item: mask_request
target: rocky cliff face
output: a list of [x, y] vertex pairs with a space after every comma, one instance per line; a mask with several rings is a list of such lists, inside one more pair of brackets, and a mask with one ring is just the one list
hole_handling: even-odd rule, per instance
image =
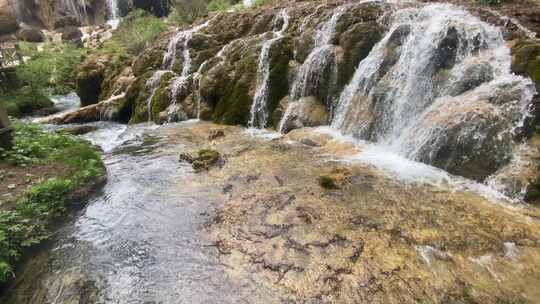
[[105, 0], [95, 0], [91, 1], [77, 0], [45, 0], [41, 1], [25, 0], [11, 1], [13, 0], [0, 0], [0, 34], [7, 34], [14, 33], [19, 27], [21, 23], [32, 26], [53, 29], [69, 26], [76, 26], [92, 24], [101, 24], [106, 21], [109, 13]]

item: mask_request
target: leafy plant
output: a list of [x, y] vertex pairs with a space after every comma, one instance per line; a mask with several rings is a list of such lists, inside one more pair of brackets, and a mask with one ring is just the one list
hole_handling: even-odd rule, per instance
[[232, 7], [231, 3], [225, 0], [212, 0], [209, 4], [208, 2], [207, 9], [209, 11], [225, 11], [231, 8]]
[[166, 26], [162, 20], [150, 14], [143, 10], [138, 9], [133, 11], [127, 16], [122, 21], [110, 40], [106, 42], [103, 49], [99, 52], [121, 56], [123, 56], [126, 60], [125, 53], [132, 55], [138, 55], [156, 39], [158, 35], [167, 29]]
[[0, 283], [4, 282], [13, 277], [13, 267], [25, 249], [40, 243], [48, 238], [50, 225], [57, 218], [66, 212], [67, 208], [66, 195], [75, 188], [103, 174], [104, 167], [99, 154], [89, 143], [77, 137], [55, 133], [44, 132], [39, 125], [14, 120], [14, 145], [13, 150], [7, 151], [0, 150], [0, 160], [10, 161], [18, 165], [40, 164], [54, 162], [64, 164], [68, 169], [67, 173], [62, 173], [30, 188], [18, 202], [13, 210], [5, 211], [0, 211]]

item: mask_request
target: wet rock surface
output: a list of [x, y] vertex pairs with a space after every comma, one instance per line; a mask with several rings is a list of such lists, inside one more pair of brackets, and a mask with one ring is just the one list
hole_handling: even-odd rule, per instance
[[[365, 163], [339, 161], [360, 151], [314, 130], [299, 129], [280, 139], [269, 139], [248, 133], [242, 128], [191, 122], [144, 129], [138, 145], [127, 144], [114, 152], [110, 164], [109, 191], [118, 186], [119, 178], [125, 182], [140, 179], [123, 175], [116, 169], [123, 168], [132, 176], [134, 167], [151, 171], [143, 179], [151, 191], [137, 194], [135, 211], [115, 210], [125, 215], [121, 226], [106, 224], [107, 230], [94, 230], [93, 220], [101, 222], [103, 203], [93, 203], [75, 226], [82, 230], [84, 242], [76, 242], [74, 249], [55, 249], [33, 260], [33, 267], [23, 272], [9, 299], [19, 299], [8, 303], [48, 303], [62, 289], [58, 301], [69, 304], [72, 299], [85, 299], [86, 303], [101, 303], [105, 294], [111, 299], [127, 299], [138, 294], [137, 304], [158, 299], [169, 299], [166, 303], [182, 303], [182, 299], [197, 300], [206, 287], [186, 292], [187, 280], [171, 280], [180, 269], [170, 263], [166, 276], [160, 273], [160, 284], [169, 288], [154, 288], [146, 295], [140, 294], [154, 278], [153, 265], [160, 265], [168, 250], [152, 251], [142, 240], [130, 244], [130, 237], [149, 235], [161, 226], [175, 232], [181, 226], [184, 231], [152, 238], [152, 246], [164, 246], [159, 239], [174, 243], [188, 237], [194, 245], [193, 250], [204, 248], [204, 255], [215, 254], [219, 261], [216, 271], [223, 272], [228, 282], [243, 282], [237, 293], [243, 294], [248, 287], [250, 303], [334, 303], [355, 302], [386, 303], [397, 302], [464, 303], [468, 302], [491, 303], [536, 303], [540, 297], [536, 287], [540, 282], [537, 270], [540, 265], [540, 215], [537, 209], [488, 200], [474, 193], [452, 188], [412, 182], [406, 183]], [[114, 231], [122, 228], [134, 231], [125, 235], [124, 244], [133, 257], [139, 257], [139, 271], [129, 272], [138, 279], [131, 285], [118, 280], [120, 273], [99, 276], [103, 262], [118, 258], [125, 260], [118, 267], [127, 271], [132, 263], [121, 256]], [[216, 150], [227, 160], [220, 169], [190, 174], [178, 160], [178, 148], [189, 154], [202, 149]], [[166, 214], [189, 214], [195, 220], [158, 220], [154, 226], [155, 217], [132, 217], [141, 212], [152, 212], [161, 205], [153, 190], [160, 192], [160, 199], [184, 201], [181, 197], [188, 195], [196, 201], [211, 202], [202, 209], [198, 207], [200, 203], [184, 205], [179, 209], [166, 207]], [[330, 176], [339, 187], [323, 188], [320, 184], [320, 176]], [[129, 191], [109, 196], [107, 204], [118, 204], [117, 198], [129, 197]], [[228, 135], [208, 141], [208, 133], [218, 128]], [[131, 295], [111, 292], [115, 288], [130, 290], [138, 287]], [[184, 291], [175, 298], [167, 298], [174, 289]], [[235, 303], [227, 292], [220, 302]], [[194, 278], [196, 272], [186, 272], [184, 278]], [[101, 239], [104, 245], [96, 246], [94, 238]], [[207, 300], [217, 294], [205, 292]], [[173, 251], [184, 250], [185, 242]], [[189, 262], [181, 267], [192, 269]], [[302, 144], [309, 140], [316, 145]], [[118, 161], [126, 156], [129, 162]], [[103, 249], [112, 252], [103, 256]], [[199, 284], [208, 285], [204, 279]]]

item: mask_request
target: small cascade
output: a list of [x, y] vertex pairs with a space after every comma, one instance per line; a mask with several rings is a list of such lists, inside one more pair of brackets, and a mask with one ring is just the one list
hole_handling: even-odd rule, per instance
[[289, 117], [293, 112], [294, 104], [298, 99], [308, 96], [316, 96], [322, 99], [326, 104], [330, 104], [332, 90], [337, 80], [337, 69], [334, 48], [332, 44], [338, 22], [346, 10], [346, 6], [337, 7], [327, 22], [317, 31], [313, 37], [314, 45], [313, 49], [305, 61], [300, 68], [293, 84], [292, 89], [289, 95], [289, 104], [280, 122], [279, 131], [283, 133], [285, 124]]
[[80, 2], [77, 0], [63, 0], [64, 4], [64, 5], [72, 15], [76, 17], [81, 23], [83, 23], [87, 24], [88, 22], [88, 17], [86, 7], [86, 0], [80, 0]]
[[212, 20], [211, 18], [204, 23], [184, 31], [180, 31], [176, 33], [170, 41], [168, 45], [166, 53], [164, 54], [162, 66], [163, 66], [163, 69], [172, 70], [176, 61], [177, 50], [180, 44], [181, 44], [184, 63], [183, 62], [182, 76], [186, 76], [191, 73], [192, 63], [190, 51], [189, 46], [189, 42], [191, 41], [193, 34], [203, 29], [209, 25]]
[[152, 121], [152, 100], [158, 88], [162, 78], [165, 74], [170, 73], [170, 71], [166, 70], [158, 70], [148, 79], [145, 85], [145, 86], [147, 90], [151, 90], [151, 93], [147, 101], [148, 123]]
[[332, 126], [344, 133], [362, 139], [376, 142], [409, 159], [435, 165], [460, 176], [465, 166], [476, 164], [480, 167], [470, 170], [483, 173], [471, 178], [482, 180], [497, 168], [488, 168], [472, 160], [488, 156], [485, 162], [499, 166], [504, 164], [512, 153], [513, 139], [529, 115], [531, 101], [535, 90], [530, 80], [513, 75], [510, 69], [511, 57], [500, 30], [481, 21], [467, 12], [448, 4], [435, 4], [417, 8], [402, 9], [392, 15], [388, 33], [359, 65], [352, 80], [341, 94]]
[[108, 24], [112, 26], [114, 30], [115, 29], [117, 28], [119, 23], [120, 17], [120, 13], [118, 4], [118, 0], [106, 0], [107, 5], [109, 10], [109, 17]]
[[284, 34], [288, 27], [289, 21], [289, 17], [286, 11], [282, 10], [274, 21], [276, 25], [278, 22], [282, 22], [281, 26], [278, 30], [273, 32], [273, 38], [268, 40], [263, 43], [260, 55], [259, 55], [257, 75], [257, 86], [255, 95], [250, 112], [250, 116], [249, 127], [256, 128], [264, 128], [267, 126], [268, 116], [266, 106], [268, 91], [268, 84], [270, 73], [270, 51], [273, 44], [283, 38]]
[[178, 113], [181, 109], [178, 103], [177, 97], [181, 90], [185, 89], [188, 84], [188, 77], [178, 76], [171, 81], [170, 88], [171, 105], [169, 106], [167, 115], [169, 122], [176, 121]]

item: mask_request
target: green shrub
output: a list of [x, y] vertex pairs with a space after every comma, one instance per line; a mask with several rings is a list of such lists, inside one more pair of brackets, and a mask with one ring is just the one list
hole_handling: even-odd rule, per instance
[[208, 14], [208, 10], [207, 6], [209, 2], [205, 0], [172, 0], [172, 5], [173, 9], [171, 14], [169, 18], [173, 23], [180, 24], [190, 24], [198, 19]]
[[38, 124], [26, 123], [14, 120], [14, 147], [10, 152], [0, 150], [0, 160], [10, 161], [18, 165], [41, 164], [55, 162], [65, 164], [68, 169], [66, 176], [59, 176], [48, 179], [32, 187], [26, 191], [22, 199], [18, 201], [15, 208], [9, 211], [0, 211], [0, 283], [4, 282], [13, 277], [13, 268], [25, 249], [40, 243], [49, 237], [49, 229], [52, 223], [67, 210], [66, 194], [81, 185], [104, 173], [104, 166], [97, 151], [87, 142], [77, 137], [55, 133], [49, 133], [42, 130]]
[[231, 8], [232, 6], [233, 5], [229, 2], [225, 0], [212, 0], [207, 6], [207, 10], [212, 12], [217, 11], [225, 11]]
[[138, 9], [133, 11], [121, 21], [120, 25], [114, 33], [112, 39], [107, 42], [101, 51], [110, 54], [122, 55], [123, 53], [127, 53], [131, 55], [138, 55], [154, 41], [159, 35], [161, 33], [167, 29], [165, 23], [160, 19], [150, 14], [143, 10]]
[[21, 43], [20, 48], [21, 52], [24, 57], [28, 58], [24, 65], [20, 65], [16, 70], [16, 74], [19, 86], [7, 92], [0, 93], [0, 100], [6, 107], [10, 115], [18, 117], [46, 107], [52, 107], [53, 103], [49, 100], [48, 96], [50, 93], [61, 94], [65, 94], [76, 89], [75, 78], [77, 69], [86, 51], [72, 44], [60, 43], [49, 43], [43, 46], [42, 50], [38, 51], [35, 45], [31, 43]]

